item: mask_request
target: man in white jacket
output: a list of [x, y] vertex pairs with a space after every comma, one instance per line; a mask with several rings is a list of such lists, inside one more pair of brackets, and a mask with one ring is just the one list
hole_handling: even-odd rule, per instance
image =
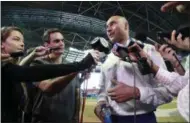
[[[110, 105], [112, 112], [111, 118], [114, 123], [132, 123], [136, 120], [136, 123], [156, 123], [156, 118], [154, 112], [159, 105], [167, 103], [171, 101], [172, 97], [165, 86], [159, 85], [156, 83], [154, 78], [152, 74], [142, 75], [139, 70], [136, 63], [131, 63], [123, 61], [113, 53], [115, 49], [108, 55], [107, 59], [103, 65], [102, 64], [102, 69], [100, 85], [100, 91], [98, 97], [98, 101], [97, 105], [95, 109], [95, 113], [102, 121], [103, 119], [101, 112], [101, 105], [106, 103]], [[112, 16], [107, 22], [107, 34], [109, 39], [114, 43], [118, 43], [123, 46], [127, 48], [131, 40], [129, 34], [129, 26], [128, 22], [124, 17], [118, 16]], [[146, 44], [145, 45], [143, 50], [150, 55], [152, 60], [159, 66], [166, 70], [166, 67], [162, 57], [155, 49], [153, 46]], [[114, 87], [112, 83], [112, 79], [118, 81]]]

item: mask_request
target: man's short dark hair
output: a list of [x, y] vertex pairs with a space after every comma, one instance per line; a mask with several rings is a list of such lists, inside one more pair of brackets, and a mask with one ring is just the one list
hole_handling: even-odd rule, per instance
[[62, 31], [57, 28], [52, 28], [47, 30], [46, 30], [43, 35], [42, 38], [43, 42], [49, 42], [50, 40], [50, 34], [57, 32], [61, 33], [62, 35]]

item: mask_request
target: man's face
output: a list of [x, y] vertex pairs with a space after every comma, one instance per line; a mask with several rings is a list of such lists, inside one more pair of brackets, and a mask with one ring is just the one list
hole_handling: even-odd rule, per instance
[[56, 33], [51, 33], [49, 39], [50, 39], [48, 45], [48, 47], [54, 47], [52, 48], [56, 47], [57, 48], [58, 47], [60, 49], [52, 51], [53, 54], [57, 56], [61, 56], [59, 55], [63, 54], [65, 46], [64, 42], [64, 38], [62, 34], [59, 32], [54, 32]]
[[5, 41], [2, 42], [2, 44], [1, 48], [3, 52], [10, 54], [10, 53], [24, 51], [24, 38], [22, 34], [18, 31], [14, 30], [16, 31], [12, 31]]
[[114, 17], [112, 17], [107, 21], [106, 25], [107, 31], [107, 35], [110, 41], [115, 42], [120, 42], [118, 41], [122, 40], [123, 36], [125, 33], [126, 32], [125, 27], [126, 26], [124, 22], [121, 18], [113, 16]]

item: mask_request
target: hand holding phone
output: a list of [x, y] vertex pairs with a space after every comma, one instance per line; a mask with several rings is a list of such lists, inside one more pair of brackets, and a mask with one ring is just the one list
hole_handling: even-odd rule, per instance
[[[175, 33], [175, 37], [177, 40], [177, 37], [180, 33], [182, 35], [182, 39], [183, 41], [186, 37], [190, 37], [190, 24], [185, 24], [187, 25], [183, 25], [178, 29], [177, 30]], [[166, 38], [171, 39], [172, 35], [172, 32], [171, 31], [167, 32], [163, 32], [159, 31], [161, 32], [157, 32], [157, 37], [158, 39], [162, 39]]]

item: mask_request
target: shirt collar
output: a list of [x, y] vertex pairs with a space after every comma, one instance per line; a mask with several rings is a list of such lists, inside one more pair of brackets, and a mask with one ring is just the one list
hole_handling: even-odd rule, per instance
[[125, 47], [128, 47], [131, 41], [130, 38], [126, 41], [126, 43]]
[[125, 44], [116, 43], [119, 44], [121, 46], [128, 47], [131, 41], [130, 38], [126, 41], [125, 40]]
[[[130, 37], [125, 43], [124, 45], [119, 43], [116, 43], [121, 46], [128, 47], [131, 41]], [[113, 52], [116, 50], [113, 46], [112, 51]]]

